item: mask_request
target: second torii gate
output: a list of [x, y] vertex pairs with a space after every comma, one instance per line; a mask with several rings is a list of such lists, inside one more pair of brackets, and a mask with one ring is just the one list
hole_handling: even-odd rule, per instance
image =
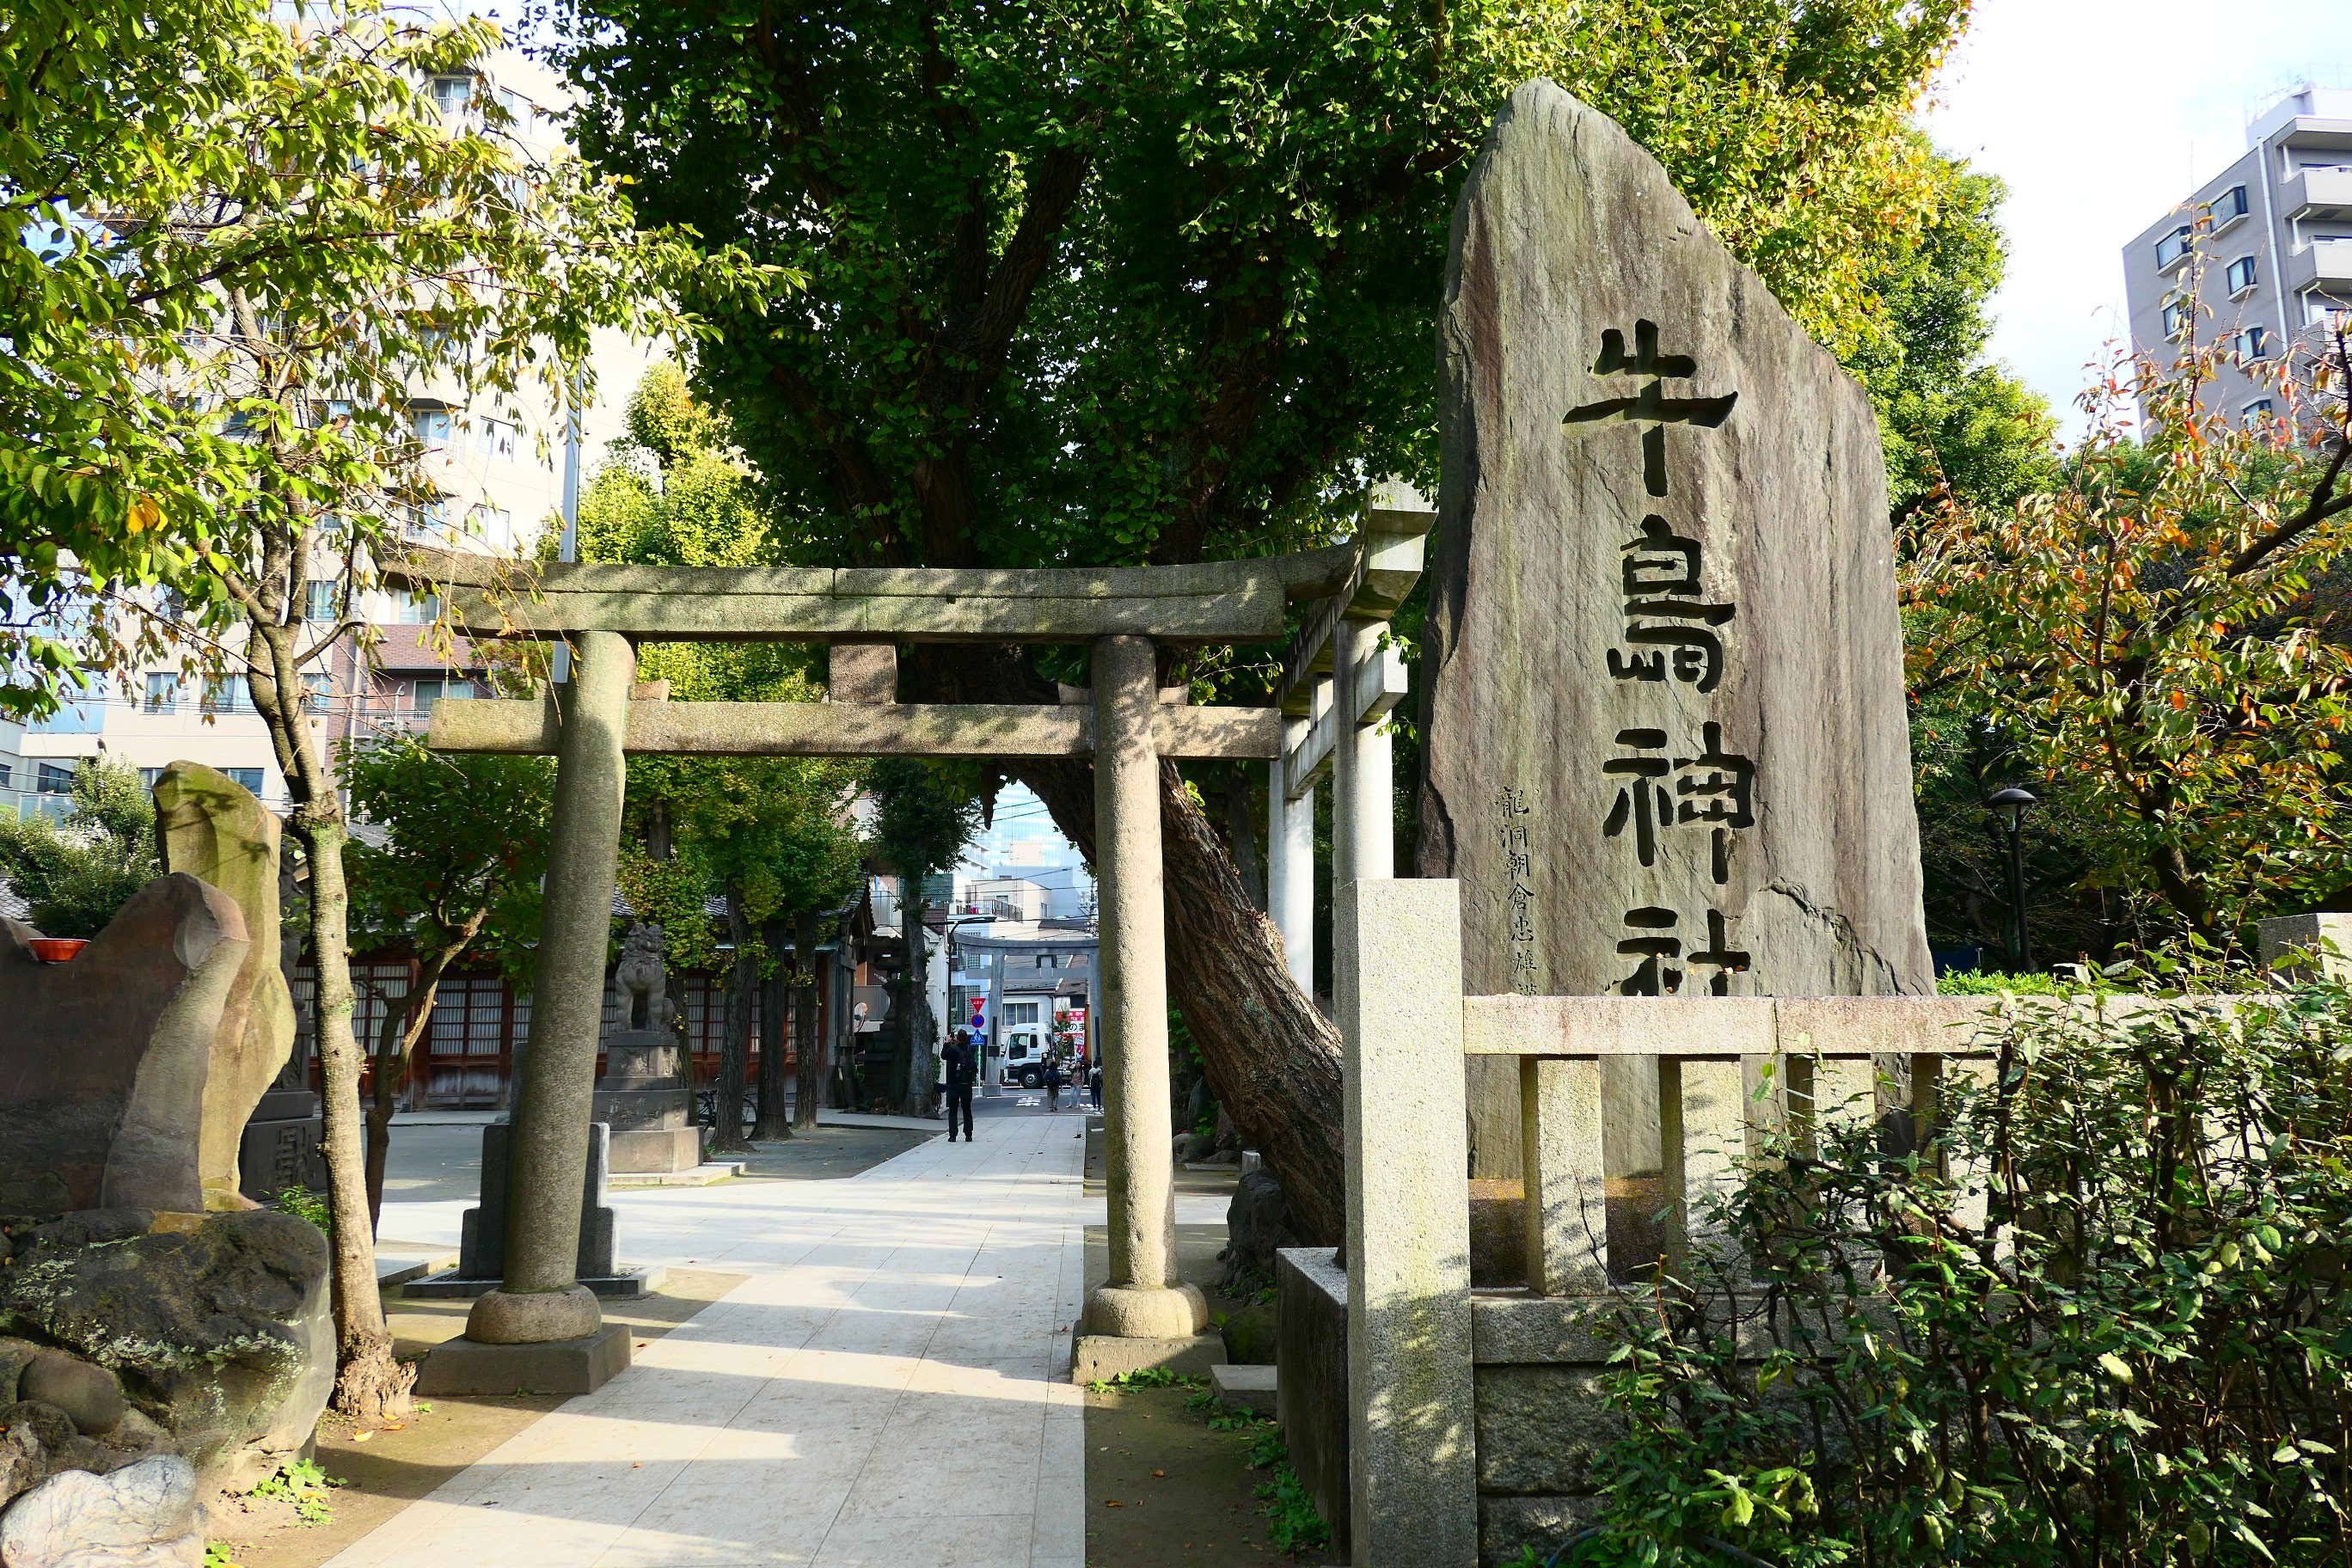
[[[1087, 1300], [1083, 1376], [1168, 1361], [1205, 1329], [1205, 1301], [1175, 1270], [1158, 765], [1161, 757], [1262, 758], [1284, 767], [1285, 722], [1277, 709], [1192, 708], [1164, 700], [1157, 685], [1157, 648], [1277, 640], [1288, 602], [1338, 598], [1313, 624], [1337, 625], [1346, 648], [1364, 643], [1358, 596], [1380, 591], [1383, 531], [1376, 521], [1358, 542], [1289, 556], [1172, 567], [1043, 570], [679, 568], [588, 563], [520, 568], [488, 557], [448, 554], [387, 566], [387, 578], [436, 587], [467, 635], [566, 640], [576, 653], [572, 679], [543, 700], [446, 700], [435, 708], [428, 743], [442, 752], [553, 754], [559, 759], [531, 1027], [517, 1076], [506, 1278], [471, 1309], [465, 1336], [435, 1351], [431, 1384], [443, 1392], [592, 1389], [628, 1363], [628, 1335], [610, 1325], [573, 1273], [627, 752], [751, 755], [1089, 756], [1096, 760], [1097, 860], [1103, 888], [1100, 1018], [1106, 1040], [1109, 1279]], [[1090, 695], [1061, 705], [929, 705], [896, 701], [898, 642], [1087, 643], [1094, 666]], [[830, 700], [823, 704], [684, 702], [632, 700], [638, 642], [804, 640], [829, 644]], [[1378, 790], [1381, 841], [1386, 842], [1388, 770], [1341, 744], [1341, 776]]]

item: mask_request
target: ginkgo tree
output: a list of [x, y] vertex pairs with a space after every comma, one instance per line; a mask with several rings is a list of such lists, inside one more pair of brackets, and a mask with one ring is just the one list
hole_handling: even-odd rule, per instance
[[[562, 415], [591, 394], [586, 358], [595, 326], [690, 338], [674, 298], [763, 300], [782, 281], [675, 233], [642, 233], [621, 190], [568, 156], [533, 154], [487, 88], [444, 109], [426, 84], [483, 77], [501, 36], [488, 21], [434, 22], [370, 0], [274, 7], [265, 0], [30, 0], [0, 15], [0, 198], [20, 244], [0, 247], [0, 283], [13, 353], [0, 374], [0, 545], [27, 620], [5, 642], [6, 701], [24, 711], [54, 702], [61, 681], [176, 657], [209, 678], [243, 674], [288, 786], [289, 831], [306, 863], [330, 1194], [338, 1409], [367, 1420], [404, 1410], [415, 1372], [394, 1359], [375, 1283], [357, 1092], [362, 1058], [352, 1032], [345, 810], [307, 700], [304, 673], [341, 639], [365, 636], [364, 599], [385, 546], [406, 537], [436, 495], [407, 414], [419, 387], [478, 416]], [[336, 613], [320, 619], [310, 589], [321, 583]]]
[[[2341, 331], [2295, 353], [2249, 365], [2192, 340], [2170, 363], [2124, 354], [2083, 400], [2092, 428], [2054, 486], [1997, 510], [1951, 502], [1923, 516], [1908, 543], [1914, 697], [1966, 711], [1994, 730], [2039, 791], [2064, 797], [2091, 880], [2137, 901], [2140, 942], [2187, 936], [2224, 947], [2256, 916], [2339, 901], [2352, 892], [2352, 784], [2343, 753], [2352, 709], [2352, 658], [2339, 603], [2352, 547], [2352, 347]], [[2223, 409], [2216, 384], [2231, 363], [2273, 384], [2272, 413], [2242, 417]]]

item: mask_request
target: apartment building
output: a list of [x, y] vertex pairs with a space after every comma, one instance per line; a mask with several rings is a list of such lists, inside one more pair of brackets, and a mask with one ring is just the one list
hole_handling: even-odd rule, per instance
[[2305, 85], [2284, 96], [2249, 123], [2247, 151], [2177, 208], [2142, 232], [2123, 250], [2131, 333], [2136, 348], [2163, 364], [2192, 332], [2200, 343], [2224, 342], [2243, 363], [2224, 371], [2207, 405], [2241, 418], [2260, 418], [2274, 411], [2275, 389], [2261, 374], [2284, 361], [2305, 363], [2335, 322], [2352, 321], [2352, 91]]
[[[422, 375], [410, 388], [405, 418], [423, 452], [422, 473], [434, 492], [402, 512], [398, 531], [409, 542], [499, 554], [528, 551], [561, 511], [570, 433], [551, 406], [524, 418], [510, 410], [469, 407], [461, 388], [447, 379]], [[183, 679], [176, 662], [138, 672], [130, 689], [91, 690], [25, 734], [21, 752], [36, 811], [64, 795], [79, 759], [102, 754], [153, 775], [173, 760], [190, 760], [220, 768], [280, 811], [289, 799], [273, 749], [240, 677], [197, 684]], [[365, 595], [352, 609], [373, 628], [366, 645], [349, 637], [322, 649], [306, 675], [307, 700], [330, 758], [337, 744], [391, 731], [421, 729], [440, 697], [475, 695], [483, 672], [462, 639], [445, 652], [427, 633], [438, 612], [430, 597], [388, 589]], [[545, 67], [510, 49], [493, 57], [485, 74], [436, 77], [428, 84], [436, 104], [451, 118], [479, 114], [486, 100], [505, 108], [512, 134], [540, 157], [561, 150], [565, 89]], [[654, 355], [651, 348], [609, 331], [595, 340], [596, 403], [583, 414], [577, 462], [591, 469], [622, 431], [626, 402]], [[337, 566], [323, 557], [305, 606], [305, 621], [325, 632], [339, 619]]]

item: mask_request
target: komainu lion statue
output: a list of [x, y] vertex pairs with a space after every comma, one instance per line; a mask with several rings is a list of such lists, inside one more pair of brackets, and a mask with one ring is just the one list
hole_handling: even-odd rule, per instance
[[675, 1016], [675, 1008], [666, 995], [664, 961], [664, 935], [660, 925], [636, 921], [625, 933], [615, 974], [616, 986], [623, 999], [627, 1028], [667, 1031]]

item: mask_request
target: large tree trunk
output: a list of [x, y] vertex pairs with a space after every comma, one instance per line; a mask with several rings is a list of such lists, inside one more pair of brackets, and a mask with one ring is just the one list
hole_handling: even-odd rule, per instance
[[[1171, 763], [1161, 764], [1162, 847], [1170, 990], [1205, 1065], [1213, 1095], [1283, 1185], [1291, 1230], [1306, 1245], [1337, 1245], [1345, 1229], [1343, 1108], [1339, 1040], [1334, 1027], [1289, 978], [1279, 934], [1269, 919], [1251, 905], [1233, 864]], [[1051, 703], [1054, 688], [1003, 650], [990, 658], [969, 648], [943, 654], [934, 645], [908, 656], [918, 681], [909, 700]], [[1096, 865], [1092, 764], [1039, 760], [1016, 763], [1008, 770], [1040, 795], [1062, 832]]]
[[795, 980], [792, 1013], [796, 1060], [795, 1094], [792, 1121], [795, 1131], [814, 1131], [827, 1074], [826, 1054], [820, 1040], [817, 1025], [820, 1007], [817, 955], [821, 927], [817, 910], [803, 910], [796, 922], [793, 938]]
[[712, 1151], [740, 1152], [748, 1150], [741, 1116], [747, 1077], [747, 1039], [758, 979], [751, 925], [743, 911], [740, 892], [730, 885], [726, 893], [726, 912], [734, 950], [725, 1005], [726, 1026], [716, 1091], [716, 1124]]
[[762, 936], [774, 969], [761, 980], [760, 1028], [761, 1058], [758, 1077], [758, 1111], [752, 1136], [754, 1142], [786, 1140], [793, 1135], [786, 1103], [786, 1013], [793, 984], [792, 967], [783, 960], [790, 933], [787, 921], [780, 917], [763, 922]]

